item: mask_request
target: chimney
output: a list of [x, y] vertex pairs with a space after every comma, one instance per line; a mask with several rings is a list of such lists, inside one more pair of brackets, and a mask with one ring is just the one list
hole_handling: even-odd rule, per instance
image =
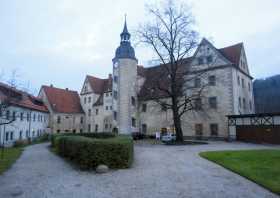
[[112, 79], [112, 75], [111, 72], [108, 76], [109, 79]]
[[68, 91], [70, 89], [67, 88], [64, 90]]
[[53, 84], [50, 84], [50, 87], [53, 87]]

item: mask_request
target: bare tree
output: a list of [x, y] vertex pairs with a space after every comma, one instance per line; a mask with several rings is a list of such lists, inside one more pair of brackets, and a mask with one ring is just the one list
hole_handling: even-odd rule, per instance
[[193, 87], [193, 80], [205, 76], [205, 72], [201, 70], [194, 71], [190, 66], [191, 59], [191, 55], [198, 44], [198, 34], [194, 29], [194, 22], [190, 8], [185, 3], [178, 6], [174, 4], [174, 1], [167, 1], [159, 7], [148, 5], [147, 10], [152, 17], [150, 21], [144, 24], [140, 25], [137, 31], [138, 41], [143, 44], [151, 48], [158, 58], [161, 65], [159, 71], [155, 72], [157, 75], [151, 76], [152, 80], [148, 87], [144, 87], [152, 99], [162, 106], [166, 110], [171, 109], [173, 116], [173, 121], [176, 132], [176, 137], [177, 141], [183, 141], [183, 135], [181, 123], [181, 118], [187, 111], [196, 110], [201, 103], [201, 99], [203, 91], [207, 84], [207, 83], [202, 84], [196, 88]]

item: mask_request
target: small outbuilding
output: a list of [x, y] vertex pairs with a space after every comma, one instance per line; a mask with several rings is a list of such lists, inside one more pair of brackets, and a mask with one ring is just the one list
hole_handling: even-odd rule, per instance
[[228, 125], [229, 137], [231, 140], [235, 140], [249, 142], [259, 143], [280, 144], [280, 113], [262, 113], [258, 114], [254, 114], [232, 115], [228, 115]]

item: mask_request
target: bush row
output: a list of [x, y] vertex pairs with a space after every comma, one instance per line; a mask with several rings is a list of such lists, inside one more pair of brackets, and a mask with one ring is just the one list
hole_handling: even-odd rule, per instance
[[53, 144], [55, 144], [55, 140], [57, 137], [64, 136], [80, 136], [92, 138], [112, 138], [116, 136], [116, 134], [107, 132], [104, 132], [100, 133], [66, 133], [52, 134], [51, 138], [51, 142], [52, 146], [56, 146]]
[[115, 169], [120, 168], [127, 168], [131, 166], [133, 159], [133, 141], [131, 137], [127, 136], [119, 136], [108, 138], [93, 138], [83, 134], [77, 135], [59, 135], [53, 138], [53, 144], [58, 154], [72, 161], [76, 164], [82, 169], [92, 169], [101, 164], [104, 164], [111, 168]]

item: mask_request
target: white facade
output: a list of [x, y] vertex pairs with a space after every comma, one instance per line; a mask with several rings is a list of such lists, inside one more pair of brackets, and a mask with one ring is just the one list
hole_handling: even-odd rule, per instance
[[[8, 113], [10, 118], [11, 119], [15, 119], [15, 121], [14, 121], [9, 124], [4, 125], [0, 125], [0, 139], [1, 145], [9, 146], [13, 145], [16, 140], [20, 140], [33, 139], [40, 136], [45, 133], [49, 132], [49, 113], [34, 110], [15, 106], [12, 106], [8, 108], [9, 113], [5, 112], [4, 112], [6, 117]], [[0, 119], [1, 124], [8, 121], [3, 119], [1, 121]]]

